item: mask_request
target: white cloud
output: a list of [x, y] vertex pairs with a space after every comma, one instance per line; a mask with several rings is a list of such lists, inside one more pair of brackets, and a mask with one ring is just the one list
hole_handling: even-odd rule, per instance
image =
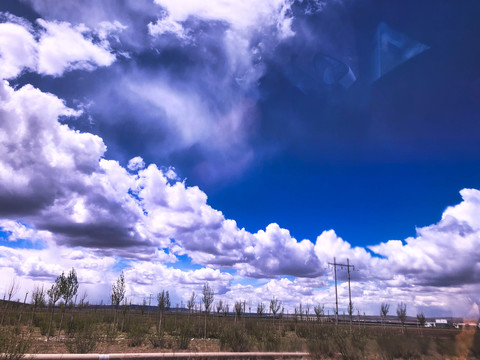
[[269, 224], [265, 231], [261, 230], [252, 236], [254, 237], [245, 248], [245, 252], [251, 259], [244, 265], [239, 265], [240, 273], [246, 275], [257, 277], [275, 277], [281, 275], [305, 276], [309, 277], [321, 275], [324, 271], [314, 251], [314, 246], [312, 242], [308, 240], [304, 240], [300, 242], [290, 236], [289, 230], [282, 229], [276, 224]]
[[472, 189], [463, 189], [461, 193], [463, 200], [460, 204], [446, 209], [440, 222], [417, 230], [417, 236], [405, 239], [405, 244], [401, 241], [393, 240], [370, 247], [371, 250], [385, 257], [388, 266], [392, 268], [391, 272], [404, 274], [411, 283], [422, 285], [446, 286], [460, 284], [478, 283], [480, 279], [480, 229], [478, 217], [480, 210], [480, 191]]
[[42, 19], [37, 19], [38, 24], [43, 27], [45, 31], [41, 33], [38, 43], [38, 73], [56, 76], [62, 75], [66, 71], [77, 70], [77, 69], [90, 71], [99, 66], [109, 66], [114, 62], [115, 57], [104, 44], [94, 44], [91, 39], [86, 38], [85, 33], [89, 33], [89, 29], [81, 26], [73, 27], [68, 23], [62, 22], [49, 22]]
[[291, 1], [285, 0], [268, 0], [260, 2], [253, 0], [238, 1], [232, 0], [223, 0], [205, 1], [201, 2], [194, 0], [188, 0], [180, 2], [173, 0], [154, 0], [158, 5], [163, 6], [173, 21], [181, 22], [185, 21], [190, 17], [197, 17], [205, 20], [224, 21], [228, 23], [235, 29], [249, 29], [256, 28], [260, 26], [267, 26], [274, 24], [280, 27], [289, 27], [282, 24], [288, 21], [287, 9], [291, 6]]
[[[338, 262], [348, 259], [359, 269], [352, 287], [354, 303], [360, 308], [375, 311], [379, 298], [410, 302], [413, 311], [429, 304], [444, 311], [471, 312], [478, 308], [478, 285], [480, 277], [480, 238], [479, 234], [480, 190], [462, 189], [463, 202], [446, 209], [439, 223], [419, 229], [416, 237], [400, 241], [390, 241], [369, 248], [383, 258], [373, 257], [362, 247], [353, 247], [330, 230], [322, 233], [315, 244], [309, 240], [299, 242], [277, 224], [272, 224], [254, 234], [239, 228], [234, 220], [225, 219], [222, 213], [208, 205], [206, 194], [198, 188], [180, 181], [172, 168], [162, 170], [153, 164], [146, 167], [139, 156], [129, 163], [130, 172], [116, 161], [103, 159], [106, 147], [101, 138], [92, 134], [75, 131], [58, 122], [59, 116], [78, 116], [79, 112], [66, 107], [62, 100], [28, 85], [16, 90], [3, 81], [0, 85], [0, 105], [2, 120], [0, 124], [0, 227], [9, 234], [8, 241], [40, 239], [47, 246], [41, 249], [13, 249], [6, 246], [0, 247], [2, 262], [0, 273], [10, 277], [14, 274], [26, 279], [47, 281], [74, 265], [84, 282], [90, 282], [92, 290], [100, 294], [97, 285], [112, 282], [115, 277], [114, 267], [120, 258], [130, 259], [126, 269], [133, 297], [151, 293], [160, 279], [165, 288], [175, 288], [175, 284], [181, 284], [175, 296], [185, 299], [190, 291], [199, 288], [204, 281], [210, 281], [229, 302], [245, 294], [253, 285], [233, 284], [234, 280], [245, 281], [247, 277], [272, 280], [255, 288], [249, 301], [267, 300], [272, 294], [281, 297], [292, 307], [301, 297], [308, 303], [324, 302], [331, 304], [332, 295], [331, 276], [326, 263], [337, 257]], [[177, 261], [176, 255], [188, 255], [193, 262], [207, 267], [197, 270], [182, 271], [164, 265]], [[347, 295], [346, 283], [339, 284], [339, 293], [343, 300]], [[462, 294], [461, 308], [452, 299], [454, 294]], [[237, 279], [228, 273], [224, 269], [237, 269]], [[59, 253], [63, 261], [57, 263], [53, 260]], [[286, 274], [298, 279], [280, 278]], [[20, 218], [25, 221], [21, 223], [10, 220]], [[345, 272], [338, 277], [345, 280]]]
[[179, 38], [183, 40], [188, 39], [188, 37], [182, 25], [176, 21], [169, 16], [167, 16], [161, 19], [160, 19], [155, 23], [149, 23], [148, 28], [149, 34], [153, 36], [157, 36], [165, 34], [172, 34]]
[[[43, 28], [35, 32], [28, 23], [19, 21], [15, 23], [7, 22], [0, 24], [0, 79], [11, 79], [17, 77], [23, 70], [34, 71], [46, 75], [59, 76], [68, 71], [77, 70], [85, 70], [90, 71], [100, 66], [110, 66], [116, 59], [109, 46], [108, 35], [117, 33], [124, 28], [120, 23], [100, 23], [98, 35], [101, 41], [95, 42], [92, 37], [96, 33], [82, 24], [73, 27], [70, 23], [63, 22], [47, 21], [38, 18], [37, 23]], [[7, 21], [12, 19], [6, 17]]]
[[137, 171], [144, 168], [145, 166], [145, 164], [142, 158], [138, 156], [133, 158], [128, 162], [128, 169], [132, 171]]
[[37, 53], [36, 55], [37, 44], [31, 33], [21, 25], [13, 23], [2, 23], [0, 26], [0, 79], [9, 79], [17, 77], [21, 73], [23, 69], [35, 69], [37, 61]]

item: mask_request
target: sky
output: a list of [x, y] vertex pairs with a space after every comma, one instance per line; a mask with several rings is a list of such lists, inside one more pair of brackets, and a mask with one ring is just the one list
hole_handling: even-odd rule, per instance
[[[336, 299], [331, 262], [352, 263], [352, 299], [355, 312], [379, 315], [380, 303], [406, 303], [408, 315], [480, 317], [480, 42], [480, 5], [477, 1], [349, 0], [181, 0], [90, 0], [53, 2], [46, 0], [7, 0], [0, 2], [0, 264], [0, 293], [5, 293], [12, 282], [19, 283], [18, 299], [38, 285], [48, 288], [59, 275], [75, 267], [82, 292], [91, 303], [109, 303], [112, 285], [124, 271], [129, 302], [139, 303], [164, 289], [169, 290], [173, 304], [183, 304], [207, 282], [215, 291], [215, 301], [233, 302], [244, 299], [254, 312], [258, 303], [277, 297], [290, 313], [301, 302], [312, 307], [321, 303], [332, 314]], [[339, 271], [339, 312], [348, 309], [348, 287], [345, 267]]]

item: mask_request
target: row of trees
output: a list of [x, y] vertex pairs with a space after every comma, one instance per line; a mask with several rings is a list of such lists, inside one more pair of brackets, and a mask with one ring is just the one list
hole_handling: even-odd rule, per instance
[[[46, 297], [51, 308], [51, 312], [47, 336], [47, 342], [49, 339], [55, 310], [55, 306], [59, 300], [63, 299], [61, 318], [58, 333], [60, 333], [67, 307], [72, 308], [76, 300], [79, 285], [77, 276], [75, 270], [72, 268], [66, 276], [64, 272], [59, 276], [57, 277], [51, 287], [47, 290], [43, 287], [35, 286], [32, 292], [31, 298], [32, 300], [32, 322], [37, 309], [46, 306], [47, 302]], [[3, 327], [5, 316], [8, 312], [8, 308], [15, 294], [19, 290], [19, 285], [17, 281], [13, 280], [7, 289], [6, 295], [3, 300], [6, 300], [4, 309], [0, 323]], [[22, 313], [21, 311], [18, 320], [19, 325], [21, 321]], [[25, 305], [28, 295], [27, 291], [23, 304]], [[82, 305], [86, 296], [86, 294], [82, 300]]]
[[[397, 308], [396, 313], [402, 325], [403, 330], [404, 329], [406, 320], [407, 318], [407, 305], [402, 302], [397, 305]], [[386, 303], [382, 303], [380, 309], [380, 314], [382, 321], [383, 326], [385, 326], [385, 321], [390, 309], [390, 304]], [[417, 321], [420, 326], [423, 327], [425, 326], [426, 320], [425, 316], [424, 316], [423, 312], [421, 312], [415, 317], [417, 317]]]
[[[57, 277], [51, 287], [45, 291], [44, 287], [35, 286], [31, 295], [33, 308], [32, 313], [32, 319], [37, 309], [47, 305], [46, 296], [51, 307], [51, 311], [47, 341], [49, 337], [57, 301], [62, 300], [60, 325], [58, 330], [60, 334], [64, 317], [68, 308], [75, 306], [79, 283], [75, 269], [72, 268], [68, 274], [63, 273]], [[112, 284], [111, 297], [111, 303], [115, 310], [114, 315], [114, 327], [117, 331], [120, 323], [118, 314], [122, 303], [126, 304], [126, 285], [123, 271], [117, 280]], [[171, 305], [169, 290], [162, 290], [156, 294], [158, 310], [157, 332], [162, 332], [162, 322], [165, 311], [170, 311]], [[207, 315], [212, 310], [215, 295], [213, 290], [208, 283], [205, 283], [202, 290], [201, 303], [204, 309], [205, 317], [205, 337], [207, 325]], [[8, 310], [9, 303], [20, 286], [14, 280], [8, 288], [5, 296], [7, 301], [1, 318], [0, 325], [3, 325], [5, 314]], [[282, 302], [273, 296], [269, 304], [269, 309], [274, 319], [285, 311]], [[246, 301], [236, 301], [233, 309], [236, 320], [246, 313]], [[404, 327], [406, 321], [407, 305], [402, 302], [397, 305], [397, 316]], [[294, 314], [302, 319], [304, 315], [308, 318], [310, 313], [310, 305], [304, 307], [301, 302]], [[229, 305], [219, 300], [215, 307], [217, 314], [223, 313], [225, 315], [229, 313]], [[390, 303], [381, 303], [380, 314], [383, 326], [390, 309]], [[189, 314], [193, 312], [198, 296], [193, 292], [187, 302], [187, 307]], [[325, 316], [325, 310], [324, 305], [318, 304], [312, 308], [318, 320]], [[258, 302], [256, 312], [260, 317], [266, 314], [267, 306], [262, 302]], [[423, 313], [419, 313], [416, 318], [421, 326], [425, 325], [426, 319]], [[85, 306], [86, 292], [80, 300], [78, 306]], [[146, 307], [145, 299], [142, 308]], [[28, 296], [28, 292], [25, 297], [25, 303]]]

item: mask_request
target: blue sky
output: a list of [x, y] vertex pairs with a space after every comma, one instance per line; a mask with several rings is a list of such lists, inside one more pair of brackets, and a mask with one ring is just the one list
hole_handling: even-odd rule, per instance
[[[137, 302], [165, 287], [179, 304], [209, 281], [220, 299], [231, 303], [242, 298], [253, 304], [277, 296], [292, 310], [300, 297], [305, 304], [333, 306], [332, 272], [327, 263], [335, 258], [357, 264], [353, 287], [354, 305], [361, 311], [377, 314], [380, 302], [406, 302], [411, 313], [479, 316], [480, 244], [480, 141], [480, 88], [478, 2], [433, 1], [283, 0], [207, 1], [202, 3], [192, 0], [65, 1], [60, 5], [41, 0], [7, 0], [0, 5], [0, 74], [3, 80], [0, 92], [0, 268], [2, 292], [16, 278], [25, 292], [40, 282], [48, 286], [60, 273], [74, 267], [92, 301], [108, 300], [110, 284], [125, 271], [130, 299]], [[345, 299], [344, 282], [339, 290]]]

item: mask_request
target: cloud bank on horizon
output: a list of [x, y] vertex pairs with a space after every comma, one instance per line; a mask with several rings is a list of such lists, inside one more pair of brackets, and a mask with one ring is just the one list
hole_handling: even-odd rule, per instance
[[[380, 302], [406, 302], [413, 313], [479, 316], [480, 299], [480, 190], [461, 189], [462, 202], [446, 209], [438, 223], [417, 229], [417, 235], [403, 240], [391, 240], [366, 247], [353, 245], [332, 231], [320, 229], [318, 238], [298, 240], [275, 222], [256, 232], [249, 232], [208, 204], [208, 195], [197, 186], [188, 185], [168, 163], [148, 163], [143, 159], [159, 152], [166, 160], [187, 152], [198, 176], [227, 181], [245, 170], [266, 153], [276, 152], [256, 139], [260, 116], [258, 84], [275, 51], [296, 36], [294, 7], [301, 3], [306, 13], [326, 12], [331, 2], [279, 0], [243, 1], [178, 2], [169, 0], [127, 1], [121, 7], [112, 2], [86, 1], [83, 6], [70, 2], [54, 6], [48, 1], [26, 1], [40, 17], [31, 19], [7, 12], [1, 13], [0, 34], [0, 278], [5, 279], [19, 278], [25, 290], [40, 282], [50, 284], [58, 274], [74, 266], [82, 285], [95, 300], [108, 299], [111, 284], [124, 270], [130, 299], [137, 301], [166, 287], [178, 304], [208, 281], [218, 296], [228, 302], [246, 298], [252, 305], [276, 295], [290, 309], [301, 299], [306, 304], [321, 303], [333, 308], [334, 289], [329, 261], [349, 259], [358, 271], [353, 273], [352, 297], [355, 308], [377, 315]], [[43, 80], [74, 81], [76, 76], [89, 81], [78, 83], [81, 100], [61, 91], [42, 90]], [[132, 157], [119, 149], [119, 138], [132, 141], [139, 152]], [[102, 132], [88, 127], [89, 121], [102, 122]], [[348, 289], [342, 282], [338, 294], [345, 299]], [[105, 135], [117, 127], [123, 128], [112, 137]], [[3, 279], [1, 291], [9, 284]]]

